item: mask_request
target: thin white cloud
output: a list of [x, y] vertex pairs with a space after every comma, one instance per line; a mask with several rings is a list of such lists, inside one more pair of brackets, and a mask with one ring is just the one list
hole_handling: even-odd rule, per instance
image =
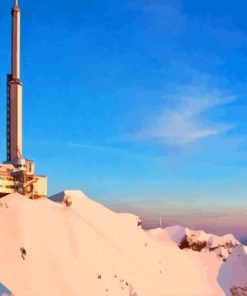
[[98, 152], [98, 153], [109, 154], [117, 155], [125, 158], [136, 159], [136, 160], [141, 159], [147, 160], [150, 161], [156, 161], [157, 159], [157, 157], [147, 156], [134, 153], [130, 152], [127, 150], [122, 149], [108, 146], [101, 145], [89, 144], [77, 143], [69, 142], [68, 144], [70, 147], [88, 150]]
[[135, 136], [136, 139], [152, 139], [160, 141], [168, 145], [175, 146], [185, 146], [200, 139], [216, 135], [218, 135], [227, 131], [233, 127], [232, 125], [222, 122], [217, 122], [210, 119], [210, 112], [215, 106], [226, 104], [233, 99], [231, 98], [223, 99], [219, 96], [214, 94], [214, 95], [205, 97], [191, 96], [186, 95], [179, 98], [177, 103], [173, 106], [160, 111], [159, 114], [153, 115], [151, 117], [147, 122], [147, 123]]

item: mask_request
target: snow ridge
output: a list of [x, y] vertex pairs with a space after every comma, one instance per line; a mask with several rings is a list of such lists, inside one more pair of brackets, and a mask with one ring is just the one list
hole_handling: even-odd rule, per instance
[[[89, 198], [80, 191], [67, 190], [47, 199], [30, 200], [18, 194], [12, 194], [2, 198], [0, 208], [0, 280], [15, 296], [22, 295], [39, 296], [48, 295], [61, 296], [65, 295], [80, 296], [110, 296], [114, 295], [123, 296], [182, 296], [186, 295], [195, 296], [216, 296], [232, 295], [246, 286], [247, 273], [246, 269], [247, 263], [246, 249], [231, 236], [219, 237], [207, 234], [203, 231], [194, 231], [179, 226], [149, 231], [144, 231], [141, 226], [140, 217], [127, 213], [118, 214]], [[219, 248], [231, 250], [232, 254], [224, 261], [214, 254]], [[206, 246], [200, 250], [192, 250], [196, 244], [206, 241]], [[188, 245], [184, 248], [179, 248], [185, 236]], [[209, 250], [217, 247], [217, 250]]]

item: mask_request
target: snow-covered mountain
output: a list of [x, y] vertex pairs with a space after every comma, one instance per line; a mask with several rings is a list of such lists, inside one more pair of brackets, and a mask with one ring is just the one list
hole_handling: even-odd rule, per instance
[[201, 230], [197, 230], [197, 231], [177, 225], [175, 226], [171, 226], [164, 229], [159, 228], [150, 230], [148, 232], [155, 240], [163, 243], [168, 240], [172, 242], [180, 249], [188, 254], [188, 256], [194, 256], [191, 254], [196, 254], [197, 258], [204, 263], [204, 265], [209, 277], [211, 276], [211, 280], [216, 280], [225, 293], [225, 295], [230, 295], [243, 296], [247, 295], [247, 247], [242, 245], [232, 234], [221, 236], [206, 233]]
[[[0, 200], [0, 283], [15, 295], [42, 296], [58, 295], [99, 296], [103, 295], [120, 296], [171, 296], [175, 295], [188, 296], [201, 296], [242, 295], [243, 289], [247, 281], [246, 268], [247, 264], [246, 249], [232, 235], [221, 238], [201, 232], [195, 232], [179, 226], [169, 227], [165, 229], [156, 229], [146, 232], [141, 227], [141, 221], [137, 216], [126, 213], [118, 214], [106, 208], [100, 204], [88, 198], [81, 191], [66, 191], [47, 199], [31, 200], [17, 194], [8, 195]], [[194, 245], [201, 241], [205, 245], [199, 252]], [[220, 251], [224, 257], [219, 256]], [[182, 243], [186, 236], [186, 242]]]
[[180, 249], [191, 249], [199, 252], [202, 250], [213, 252], [218, 256], [225, 262], [229, 255], [236, 246], [241, 243], [231, 234], [225, 235], [220, 237], [216, 235], [206, 233], [202, 230], [196, 231], [191, 230], [191, 229], [176, 225], [177, 226], [170, 226], [164, 229], [159, 228], [148, 231], [155, 236], [160, 235], [162, 236], [162, 232], [166, 234], [165, 237], [167, 237], [179, 246]]

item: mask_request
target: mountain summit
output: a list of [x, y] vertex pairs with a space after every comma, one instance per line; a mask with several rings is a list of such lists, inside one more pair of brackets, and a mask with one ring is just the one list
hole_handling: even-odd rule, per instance
[[[247, 261], [246, 248], [231, 236], [227, 236], [222, 239], [202, 232], [194, 236], [191, 230], [176, 226], [148, 231], [144, 231], [137, 216], [126, 213], [115, 213], [102, 205], [90, 199], [80, 191], [67, 190], [47, 199], [30, 200], [16, 193], [3, 197], [0, 202], [0, 263], [0, 282], [15, 295], [60, 295], [96, 296], [100, 295], [154, 296], [188, 295], [192, 296], [227, 295], [242, 295], [236, 293], [243, 290], [247, 280]], [[202, 240], [204, 247], [199, 251], [192, 246]], [[218, 256], [223, 253], [225, 247], [228, 257]]]

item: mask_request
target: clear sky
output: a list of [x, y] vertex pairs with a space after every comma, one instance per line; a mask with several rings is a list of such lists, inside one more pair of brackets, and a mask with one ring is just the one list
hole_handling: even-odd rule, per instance
[[[66, 189], [81, 189], [90, 197], [118, 209], [131, 209], [155, 220], [160, 216], [167, 220], [184, 216], [184, 220], [198, 225], [198, 218], [202, 223], [226, 225], [226, 221], [239, 228], [246, 221], [247, 195], [247, 103], [246, 99], [247, 41], [246, 1], [237, 1], [159, 0], [93, 0], [89, 1], [79, 0], [18, 0], [22, 11], [21, 78], [24, 85], [23, 103], [24, 129], [24, 156], [35, 161], [37, 172], [49, 176], [49, 194]], [[10, 70], [10, 11], [13, 0], [0, 1], [0, 144], [0, 158], [5, 161], [5, 137], [6, 75]]]

